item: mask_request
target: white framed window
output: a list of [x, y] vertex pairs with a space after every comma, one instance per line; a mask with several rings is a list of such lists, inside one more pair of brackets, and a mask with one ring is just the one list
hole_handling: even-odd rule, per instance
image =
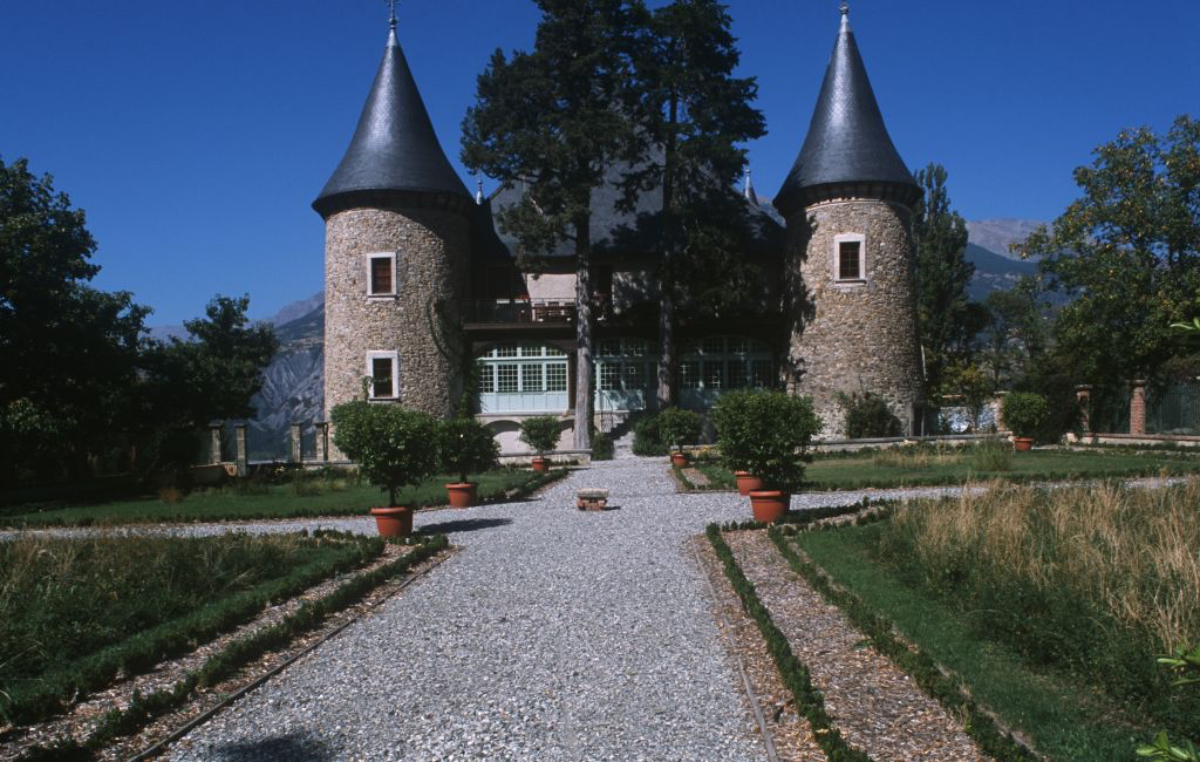
[[398, 353], [394, 351], [369, 351], [366, 358], [366, 374], [371, 380], [369, 386], [369, 394], [371, 399], [395, 399], [399, 397], [398, 369]]
[[866, 281], [866, 242], [865, 235], [857, 233], [845, 233], [834, 236], [831, 269], [834, 281], [846, 283], [860, 283]]
[[395, 252], [380, 252], [366, 254], [366, 273], [367, 295], [373, 297], [393, 297], [397, 295], [396, 263], [397, 257]]

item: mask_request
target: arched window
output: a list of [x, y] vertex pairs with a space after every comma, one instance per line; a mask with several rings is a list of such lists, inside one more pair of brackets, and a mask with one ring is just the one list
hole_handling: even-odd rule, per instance
[[763, 342], [738, 336], [716, 336], [705, 338], [684, 347], [680, 357], [680, 401], [683, 407], [698, 409], [709, 409], [718, 397], [725, 390], [747, 388], [777, 388], [778, 380], [770, 350]]
[[561, 413], [568, 409], [568, 389], [567, 358], [564, 352], [553, 347], [530, 344], [507, 343], [499, 345], [477, 359], [480, 393], [480, 412], [486, 414], [521, 413]]

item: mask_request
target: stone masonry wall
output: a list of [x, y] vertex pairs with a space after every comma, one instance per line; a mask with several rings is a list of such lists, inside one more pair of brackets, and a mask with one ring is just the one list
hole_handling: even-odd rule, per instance
[[[796, 290], [796, 270], [801, 274], [808, 308], [798, 303], [789, 307], [792, 325], [789, 352], [789, 389], [813, 397], [814, 409], [825, 424], [821, 439], [844, 437], [844, 411], [836, 399], [837, 392], [871, 392], [883, 396], [908, 433], [913, 432], [914, 405], [923, 400], [922, 372], [916, 322], [914, 270], [909, 209], [897, 204], [868, 199], [847, 199], [820, 203], [796, 212], [788, 220], [787, 264], [791, 283]], [[834, 236], [853, 233], [865, 235], [865, 283], [846, 284], [834, 282]]]
[[[439, 350], [431, 331], [428, 312], [431, 299], [458, 300], [465, 294], [466, 263], [470, 245], [467, 221], [458, 213], [433, 209], [381, 210], [377, 209], [353, 209], [336, 213], [326, 220], [325, 415], [339, 403], [362, 397], [361, 379], [367, 372], [368, 351], [398, 351], [399, 402], [408, 408], [420, 410], [440, 417], [452, 413], [459, 389], [458, 370]], [[366, 254], [396, 252], [397, 297], [368, 297]]]

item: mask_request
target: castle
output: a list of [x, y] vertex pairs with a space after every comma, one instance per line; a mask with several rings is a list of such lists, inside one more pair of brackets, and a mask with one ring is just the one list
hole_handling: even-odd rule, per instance
[[[478, 399], [470, 400], [477, 415], [495, 431], [505, 451], [519, 450], [518, 425], [526, 416], [551, 414], [564, 420], [563, 447], [569, 446], [575, 395], [575, 263], [568, 251], [545, 253], [550, 264], [536, 275], [517, 268], [516, 244], [494, 224], [493, 211], [520, 199], [521, 187], [503, 188], [489, 198], [471, 195], [445, 156], [398, 41], [393, 20], [385, 53], [348, 150], [312, 207], [326, 220], [325, 410], [363, 394], [443, 416], [458, 410], [467, 361], [478, 369]], [[758, 201], [747, 179], [745, 198], [754, 234], [743, 255], [763, 272], [760, 303], [739, 318], [696, 318], [676, 328], [679, 405], [704, 411], [729, 388], [778, 388], [812, 397], [827, 439], [844, 434], [839, 393], [871, 392], [883, 396], [908, 433], [918, 433], [923, 402], [921, 355], [917, 337], [911, 209], [921, 192], [888, 136], [844, 7], [840, 28], [803, 148], [770, 208]], [[656, 255], [627, 234], [634, 220], [616, 209], [616, 189], [599, 189], [593, 203], [594, 422], [604, 431], [655, 405], [657, 355]], [[662, 197], [650, 191], [635, 211], [653, 211]]]

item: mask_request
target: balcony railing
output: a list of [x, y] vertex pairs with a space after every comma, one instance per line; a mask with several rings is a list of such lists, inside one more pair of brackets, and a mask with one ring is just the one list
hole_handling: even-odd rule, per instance
[[576, 317], [576, 307], [573, 300], [536, 299], [503, 299], [501, 300], [473, 300], [465, 302], [463, 318], [466, 323], [540, 323], [574, 324]]

